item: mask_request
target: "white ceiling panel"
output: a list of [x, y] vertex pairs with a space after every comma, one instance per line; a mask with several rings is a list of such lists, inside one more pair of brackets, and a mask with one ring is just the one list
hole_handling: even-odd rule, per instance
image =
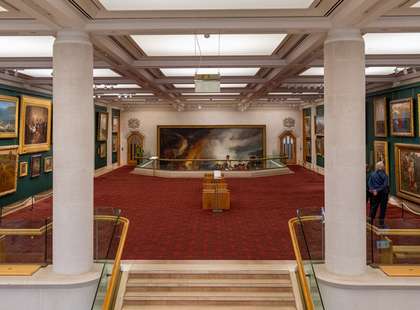
[[286, 36], [285, 34], [225, 34], [223, 35], [210, 35], [209, 39], [201, 35], [133, 35], [132, 37], [141, 49], [149, 56], [193, 56], [195, 55], [212, 56], [223, 55], [221, 56], [244, 55], [271, 55], [278, 45], [283, 41]]
[[253, 76], [258, 72], [259, 68], [223, 68], [219, 69], [215, 68], [202, 68], [198, 69], [192, 68], [168, 68], [166, 69], [161, 69], [164, 75], [169, 76], [194, 76], [196, 73], [201, 74], [217, 74], [220, 72], [221, 76]]
[[369, 33], [364, 35], [365, 43], [366, 54], [420, 54], [420, 33]]
[[410, 7], [414, 8], [420, 8], [420, 1], [417, 2]]
[[[52, 77], [52, 74], [53, 70], [51, 69], [21, 69], [23, 70], [18, 70], [18, 72], [32, 77]], [[109, 69], [93, 69], [93, 76], [96, 77], [120, 77], [120, 75], [113, 71]]]
[[118, 10], [122, 11], [127, 10], [220, 10], [255, 9], [300, 9], [309, 8], [314, 0], [261, 0], [257, 1], [253, 0], [213, 0], [209, 1], [185, 0], [156, 0], [150, 1], [128, 0], [99, 0], [104, 7], [108, 10]]
[[[243, 88], [247, 86], [249, 84], [220, 84], [220, 87], [223, 88]], [[195, 84], [173, 84], [174, 87], [179, 88], [195, 88]]]
[[53, 53], [53, 49], [54, 37], [50, 36], [0, 36], [0, 57], [52, 57]]
[[[369, 67], [365, 68], [365, 74], [368, 75], [390, 75], [400, 71], [404, 69], [402, 68], [398, 68], [394, 66], [388, 66], [386, 67]], [[322, 67], [311, 67], [299, 75], [304, 76], [323, 76], [324, 74], [324, 68]]]

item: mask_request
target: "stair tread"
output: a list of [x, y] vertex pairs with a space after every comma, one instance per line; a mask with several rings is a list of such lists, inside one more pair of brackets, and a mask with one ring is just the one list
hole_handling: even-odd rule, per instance
[[145, 279], [129, 278], [127, 283], [127, 287], [136, 286], [248, 286], [246, 287], [253, 286], [263, 287], [267, 286], [284, 287], [289, 287], [292, 285], [290, 279]]
[[124, 300], [151, 300], [158, 301], [177, 300], [198, 301], [202, 300], [221, 301], [289, 301], [294, 300], [293, 294], [277, 294], [277, 297], [275, 294], [267, 295], [259, 294], [255, 296], [247, 296], [235, 294], [227, 294], [224, 292], [221, 294], [208, 294], [204, 295], [204, 297], [202, 293], [194, 294], [191, 291], [187, 294], [173, 294], [175, 295], [167, 294], [127, 294], [124, 296]]
[[220, 305], [214, 306], [216, 305], [125, 305], [122, 310], [178, 310], [296, 310], [296, 307], [290, 306], [267, 305], [255, 306], [246, 306], [242, 305], [238, 306], [231, 305], [227, 306]]

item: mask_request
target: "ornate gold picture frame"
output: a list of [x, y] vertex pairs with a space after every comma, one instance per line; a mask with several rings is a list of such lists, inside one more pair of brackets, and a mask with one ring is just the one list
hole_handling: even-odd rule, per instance
[[386, 97], [375, 97], [373, 101], [374, 117], [374, 133], [375, 137], [387, 137], [388, 130], [387, 127], [387, 110]]
[[420, 204], [420, 145], [416, 144], [403, 144], [399, 143], [395, 145], [395, 162], [396, 184], [396, 190], [397, 196], [413, 201]]
[[53, 158], [52, 156], [48, 156], [44, 158], [44, 173], [52, 172], [53, 168]]
[[19, 165], [19, 177], [24, 177], [28, 175], [28, 171], [29, 163], [26, 161], [22, 162], [20, 162]]
[[0, 165], [1, 169], [0, 186], [0, 197], [11, 193], [16, 192], [17, 186], [18, 161], [19, 156], [18, 153], [18, 146], [6, 146], [4, 147], [0, 147]]
[[374, 162], [375, 164], [379, 162], [379, 161], [383, 161], [385, 165], [386, 173], [388, 176], [389, 174], [389, 165], [388, 146], [388, 142], [386, 141], [374, 141]]
[[392, 136], [405, 136], [412, 137], [414, 136], [413, 103], [413, 98], [407, 98], [403, 99], [390, 101], [391, 133]]
[[46, 151], [50, 150], [51, 142], [51, 133], [52, 105], [51, 100], [33, 97], [23, 96], [21, 100], [20, 132], [19, 143], [19, 150], [21, 154]]
[[19, 100], [17, 97], [5, 96], [0, 96], [0, 139], [14, 138], [18, 138], [18, 126], [19, 104]]

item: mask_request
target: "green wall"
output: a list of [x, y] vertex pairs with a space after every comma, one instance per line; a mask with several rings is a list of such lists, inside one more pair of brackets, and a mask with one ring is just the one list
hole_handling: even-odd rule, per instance
[[95, 169], [98, 169], [106, 166], [107, 164], [107, 153], [105, 157], [106, 158], [100, 158], [99, 153], [99, 148], [101, 143], [107, 143], [105, 142], [101, 142], [97, 141], [98, 127], [99, 112], [107, 112], [107, 108], [103, 106], [95, 105], [95, 135], [94, 139], [95, 143]]
[[[366, 103], [366, 161], [371, 167], [374, 165], [373, 160], [373, 145], [375, 140], [382, 141], [388, 141], [389, 164], [390, 172], [390, 187], [392, 195], [396, 193], [395, 174], [395, 164], [394, 143], [420, 144], [419, 130], [418, 105], [417, 96], [420, 92], [420, 83], [415, 84], [393, 88], [383, 91], [372, 93], [367, 96]], [[389, 132], [390, 128], [390, 116], [389, 103], [391, 100], [407, 98], [412, 96], [414, 104], [414, 119], [415, 137], [391, 137]], [[374, 125], [373, 102], [373, 98], [377, 96], [386, 96], [387, 100], [388, 124], [388, 137], [384, 138], [376, 138], [374, 135]]]
[[[18, 177], [17, 184], [17, 191], [13, 193], [0, 197], [0, 208], [5, 206], [27, 198], [41, 192], [48, 190], [52, 188], [52, 172], [44, 173], [43, 169], [44, 161], [44, 157], [52, 155], [52, 149], [47, 152], [38, 152], [36, 153], [19, 155], [19, 162], [27, 161], [29, 163], [28, 172], [28, 176], [22, 177], [23, 178]], [[44, 94], [7, 86], [0, 85], [0, 95], [4, 95], [18, 97], [25, 95], [50, 99], [52, 98]], [[41, 167], [41, 175], [32, 179], [30, 176], [30, 157], [37, 154], [42, 154]], [[17, 145], [19, 144], [19, 138], [15, 139], [0, 139], [0, 146]], [[19, 124], [20, 122], [20, 112], [19, 114]]]

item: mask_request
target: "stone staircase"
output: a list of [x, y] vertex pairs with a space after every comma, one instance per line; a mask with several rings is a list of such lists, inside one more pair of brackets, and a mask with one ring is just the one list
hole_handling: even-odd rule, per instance
[[254, 310], [268, 310], [272, 309], [287, 310], [297, 309], [289, 267], [284, 264], [264, 261], [251, 262], [247, 261], [182, 261], [177, 262], [145, 262], [131, 265], [128, 273], [125, 277], [126, 281], [125, 289], [120, 292], [120, 300], [118, 309], [129, 310], [139, 309], [146, 310], [196, 310], [206, 310], [210, 309], [221, 310], [233, 309]]

